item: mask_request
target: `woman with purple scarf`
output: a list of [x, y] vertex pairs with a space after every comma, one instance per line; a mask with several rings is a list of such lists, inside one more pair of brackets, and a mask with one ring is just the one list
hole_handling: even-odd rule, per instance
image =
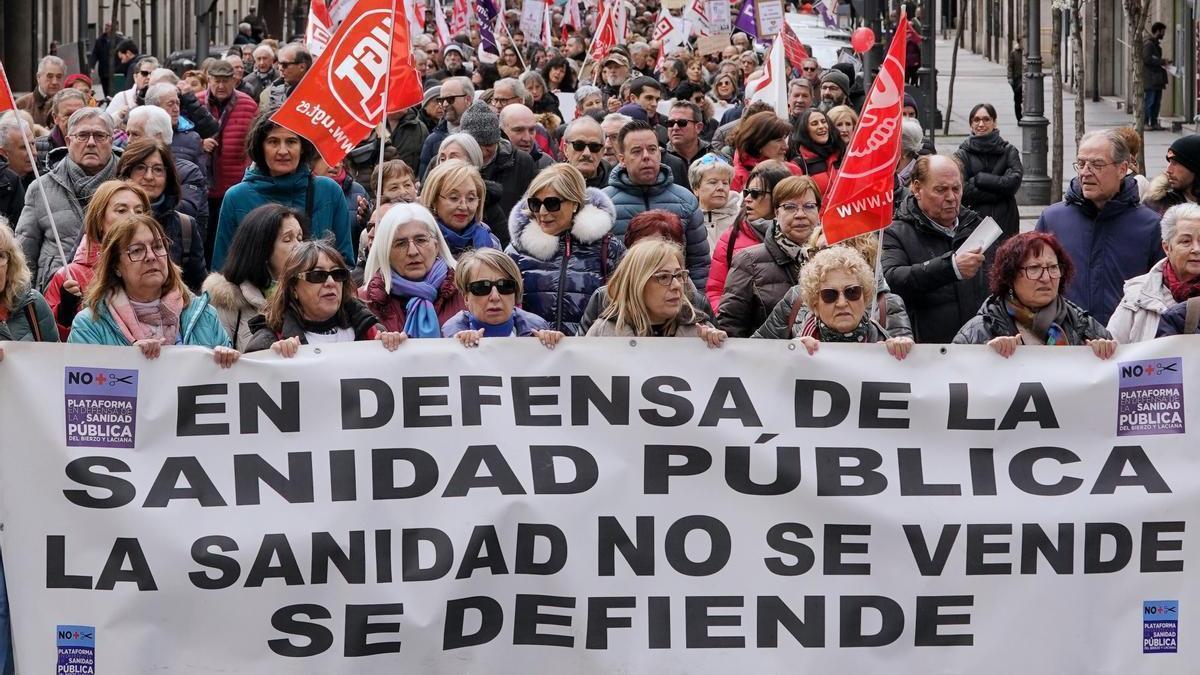
[[545, 319], [517, 307], [523, 296], [523, 281], [520, 270], [512, 259], [500, 251], [484, 248], [467, 253], [458, 260], [456, 282], [459, 291], [466, 302], [467, 308], [456, 314], [441, 327], [444, 337], [453, 337], [466, 347], [476, 347], [483, 337], [536, 337], [545, 346], [552, 350], [565, 334], [551, 329]]
[[436, 223], [448, 245], [451, 254], [457, 256], [467, 251], [485, 248], [501, 249], [500, 241], [482, 221], [486, 192], [483, 180], [477, 168], [461, 160], [451, 160], [439, 164], [428, 172], [420, 197], [421, 204], [436, 217]]
[[429, 210], [419, 204], [397, 204], [388, 211], [377, 227], [364, 272], [366, 284], [358, 294], [388, 331], [403, 331], [410, 338], [442, 337], [442, 325], [466, 306], [455, 282], [455, 259], [433, 215]]

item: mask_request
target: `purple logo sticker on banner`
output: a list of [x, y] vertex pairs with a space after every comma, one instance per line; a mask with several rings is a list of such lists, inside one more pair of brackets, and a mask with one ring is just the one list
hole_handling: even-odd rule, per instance
[[1184, 434], [1183, 366], [1181, 357], [1169, 357], [1160, 359], [1119, 363], [1118, 436], [1177, 434]]
[[57, 659], [56, 675], [79, 674], [95, 674], [95, 627], [76, 625], [59, 625], [56, 629]]
[[97, 447], [119, 449], [134, 449], [137, 393], [137, 370], [105, 369], [68, 366], [65, 370], [66, 441], [67, 447]]
[[1178, 643], [1179, 602], [1174, 600], [1143, 601], [1143, 653], [1178, 653]]

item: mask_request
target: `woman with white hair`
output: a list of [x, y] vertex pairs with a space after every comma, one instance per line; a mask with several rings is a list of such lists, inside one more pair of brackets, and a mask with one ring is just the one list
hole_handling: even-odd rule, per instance
[[463, 160], [479, 169], [483, 164], [482, 151], [476, 139], [467, 133], [459, 132], [447, 136], [439, 145], [436, 163], [440, 164], [451, 159]]
[[1161, 221], [1163, 248], [1167, 256], [1153, 265], [1147, 273], [1126, 281], [1123, 298], [1111, 317], [1107, 327], [1113, 338], [1122, 343], [1139, 342], [1156, 338], [1162, 316], [1176, 304], [1185, 302], [1190, 298], [1200, 296], [1200, 204], [1184, 203], [1169, 208], [1164, 214]]
[[710, 153], [699, 158], [690, 165], [688, 174], [689, 182], [697, 198], [704, 217], [710, 251], [716, 251], [717, 240], [736, 222], [741, 206], [741, 194], [731, 191], [730, 187], [734, 172], [732, 165], [716, 154]]
[[580, 85], [574, 93], [574, 98], [576, 106], [575, 111], [575, 117], [577, 118], [593, 110], [603, 110], [604, 104], [604, 99], [602, 91], [598, 87], [591, 85]]
[[441, 326], [466, 306], [455, 282], [455, 259], [432, 213], [420, 204], [395, 204], [376, 226], [364, 273], [366, 284], [358, 294], [388, 331], [402, 331], [412, 338], [434, 338], [442, 336]]

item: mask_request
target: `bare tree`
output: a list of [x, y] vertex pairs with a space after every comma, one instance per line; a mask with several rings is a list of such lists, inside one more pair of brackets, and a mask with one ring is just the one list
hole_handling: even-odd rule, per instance
[[[1076, 149], [1085, 131], [1085, 101], [1084, 92], [1086, 80], [1083, 53], [1083, 12], [1084, 4], [1083, 0], [1069, 0], [1070, 8], [1072, 37], [1070, 43], [1072, 58], [1072, 76], [1075, 88], [1075, 130], [1074, 139]], [[1093, 12], [1095, 8], [1093, 3]]]
[[963, 8], [964, 14], [957, 19], [957, 31], [953, 47], [950, 79], [948, 87], [948, 91], [947, 106], [944, 118], [943, 132], [944, 136], [949, 134], [951, 118], [951, 113], [954, 97], [954, 89], [957, 71], [957, 58], [960, 45], [963, 41], [964, 29], [967, 22], [967, 14], [970, 9], [972, 3], [966, 2], [961, 2], [959, 6]]
[[1061, 54], [1059, 47], [1062, 43], [1062, 11], [1070, 0], [1054, 0], [1051, 5], [1052, 38], [1050, 43], [1055, 47], [1050, 50], [1051, 55], [1052, 109], [1050, 124], [1052, 131], [1052, 136], [1050, 144], [1051, 156], [1050, 199], [1052, 203], [1061, 200], [1064, 168], [1063, 170], [1063, 88]]
[[1138, 157], [1138, 166], [1145, 167], [1145, 121], [1143, 111], [1143, 103], [1145, 95], [1145, 69], [1142, 52], [1145, 35], [1145, 26], [1148, 14], [1148, 0], [1122, 0], [1129, 30], [1128, 49], [1130, 58], [1131, 86], [1131, 104], [1129, 108], [1135, 117], [1134, 127], [1142, 141], [1142, 147]]

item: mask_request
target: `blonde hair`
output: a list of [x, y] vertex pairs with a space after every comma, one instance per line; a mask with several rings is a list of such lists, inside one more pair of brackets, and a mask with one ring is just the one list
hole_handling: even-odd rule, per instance
[[437, 198], [445, 191], [461, 182], [465, 181], [469, 183], [476, 189], [478, 196], [475, 218], [482, 222], [486, 192], [483, 180], [477, 168], [461, 160], [455, 159], [439, 164], [428, 173], [420, 194], [420, 202], [425, 207], [436, 217], [437, 213]]
[[0, 296], [0, 306], [8, 310], [12, 310], [19, 296], [24, 293], [31, 281], [31, 274], [21, 249], [17, 244], [14, 234], [6, 219], [0, 216], [0, 251], [8, 252], [8, 262], [5, 275], [5, 284], [3, 292]]
[[[879, 253], [879, 241], [877, 233], [867, 233], [843, 240], [837, 244], [851, 248], [860, 254], [869, 267], [875, 269]], [[822, 226], [818, 225], [807, 242], [810, 258], [820, 251], [829, 248], [825, 240]]]
[[392, 206], [384, 215], [376, 227], [376, 234], [366, 260], [364, 271], [364, 283], [368, 282], [377, 274], [381, 275], [385, 290], [390, 294], [392, 286], [390, 254], [396, 231], [403, 225], [415, 221], [424, 225], [435, 242], [439, 257], [443, 259], [451, 270], [456, 268], [456, 262], [431, 212], [420, 204], [399, 203]]
[[96, 190], [89, 202], [84, 215], [83, 224], [83, 230], [93, 246], [99, 245], [104, 237], [104, 223], [106, 212], [110, 204], [119, 192], [126, 190], [132, 192], [139, 200], [143, 208], [143, 213], [151, 213], [151, 207], [149, 198], [143, 189], [135, 184], [115, 179], [103, 182]]
[[147, 227], [156, 239], [161, 240], [168, 249], [166, 260], [166, 275], [162, 288], [163, 296], [178, 291], [185, 303], [190, 302], [192, 295], [183, 280], [180, 269], [169, 256], [170, 240], [160, 224], [150, 214], [134, 214], [122, 218], [110, 226], [103, 239], [100, 254], [95, 267], [95, 275], [87, 288], [85, 306], [98, 315], [98, 307], [106, 301], [108, 295], [117, 288], [123, 288], [123, 281], [117, 273], [121, 258], [140, 227]]
[[856, 250], [847, 246], [837, 245], [818, 252], [802, 269], [800, 280], [801, 294], [807, 307], [815, 312], [822, 282], [832, 271], [844, 271], [855, 277], [863, 289], [863, 297], [869, 301], [875, 294], [875, 275], [873, 270]]
[[[661, 238], [651, 237], [638, 242], [628, 249], [608, 282], [607, 289], [612, 302], [599, 317], [603, 320], [613, 320], [619, 330], [627, 327], [637, 336], [651, 336], [652, 325], [644, 297], [644, 291], [652, 276], [666, 263], [673, 260], [685, 269], [685, 256], [682, 248]], [[685, 285], [680, 312], [664, 329], [664, 335], [673, 336], [681, 324], [695, 323], [699, 316], [690, 301]]]
[[517, 265], [508, 255], [497, 249], [489, 248], [469, 250], [459, 258], [455, 270], [455, 283], [461, 295], [465, 298], [468, 294], [467, 285], [474, 281], [475, 275], [485, 267], [489, 267], [515, 281], [517, 287], [516, 298], [518, 305], [523, 297], [524, 284], [522, 275]]
[[836, 127], [836, 125], [845, 120], [850, 120], [856, 127], [859, 120], [859, 115], [850, 106], [844, 105], [839, 105], [830, 109], [826, 114], [831, 125]]
[[586, 192], [586, 182], [579, 170], [567, 163], [555, 163], [544, 169], [534, 176], [517, 207], [522, 213], [529, 214], [528, 199], [544, 189], [548, 188], [554, 191], [561, 199], [578, 204], [580, 209], [588, 203]]

